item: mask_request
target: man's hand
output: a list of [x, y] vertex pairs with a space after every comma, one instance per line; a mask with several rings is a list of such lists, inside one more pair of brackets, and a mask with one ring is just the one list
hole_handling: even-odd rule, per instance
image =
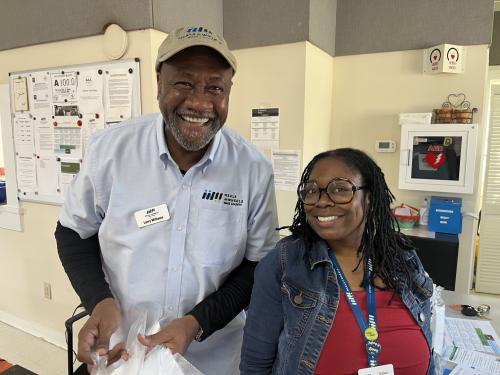
[[109, 351], [109, 342], [111, 335], [119, 328], [121, 321], [121, 313], [116, 303], [113, 298], [106, 298], [98, 303], [95, 307], [91, 315], [80, 331], [78, 337], [78, 350], [77, 357], [80, 362], [89, 364], [89, 372], [93, 362], [90, 354], [95, 350], [100, 356], [107, 355], [107, 361], [108, 365], [119, 359], [124, 355], [124, 343], [119, 343]]
[[146, 337], [142, 335], [138, 335], [138, 339], [141, 343], [149, 348], [152, 348], [157, 345], [163, 345], [169, 348], [174, 353], [179, 353], [183, 355], [195, 337], [200, 328], [198, 321], [192, 315], [188, 315], [181, 318], [173, 320], [170, 322], [156, 334]]

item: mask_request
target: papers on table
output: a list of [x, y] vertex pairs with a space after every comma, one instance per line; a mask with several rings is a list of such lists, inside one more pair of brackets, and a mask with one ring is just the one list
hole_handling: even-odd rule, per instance
[[447, 317], [446, 320], [446, 326], [445, 347], [449, 348], [454, 346], [465, 349], [497, 354], [500, 354], [500, 339], [492, 326], [488, 321], [454, 318]]
[[[497, 375], [500, 374], [500, 358], [496, 356], [475, 351], [455, 347], [448, 352], [445, 357], [448, 360], [466, 368], [470, 368], [481, 371], [479, 374]], [[451, 373], [457, 374], [455, 373], [467, 374], [472, 372], [452, 372], [456, 370], [454, 368]], [[476, 374], [473, 371], [472, 374]]]
[[475, 369], [471, 368], [467, 366], [457, 365], [453, 370], [449, 370], [444, 372], [444, 375], [490, 375], [490, 373]]
[[442, 375], [487, 375], [500, 374], [500, 339], [490, 322], [482, 320], [462, 318], [458, 318], [446, 317], [445, 324], [444, 352], [441, 356], [442, 361], [447, 362]]

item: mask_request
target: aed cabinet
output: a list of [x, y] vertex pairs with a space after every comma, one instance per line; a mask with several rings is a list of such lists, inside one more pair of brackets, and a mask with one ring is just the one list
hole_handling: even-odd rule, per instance
[[459, 193], [473, 193], [476, 156], [477, 124], [403, 124], [401, 128], [401, 135], [399, 181], [399, 189]]

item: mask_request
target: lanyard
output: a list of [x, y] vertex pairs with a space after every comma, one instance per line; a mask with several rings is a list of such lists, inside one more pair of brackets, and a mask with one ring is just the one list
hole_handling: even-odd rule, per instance
[[375, 289], [373, 285], [370, 281], [371, 276], [373, 272], [373, 267], [371, 259], [368, 259], [365, 272], [367, 304], [368, 320], [368, 324], [365, 320], [362, 312], [358, 304], [347, 280], [344, 275], [336, 258], [334, 253], [331, 250], [329, 253], [342, 290], [345, 294], [350, 307], [355, 317], [363, 337], [365, 341], [365, 345], [368, 357], [368, 362], [370, 367], [374, 367], [378, 365], [378, 356], [381, 350], [381, 346], [377, 339], [378, 338], [376, 312]]

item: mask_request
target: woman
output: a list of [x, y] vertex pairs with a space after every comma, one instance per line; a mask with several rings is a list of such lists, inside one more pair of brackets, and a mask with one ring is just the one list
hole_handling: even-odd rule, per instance
[[413, 375], [434, 374], [429, 347], [431, 342], [429, 298], [432, 294], [432, 281], [426, 274], [409, 241], [401, 234], [390, 210], [394, 197], [387, 186], [383, 172], [369, 156], [359, 150], [344, 148], [322, 153], [314, 157], [304, 171], [297, 191], [299, 198], [290, 230], [292, 235], [281, 240], [272, 251], [258, 264], [244, 335], [240, 368], [242, 374], [358, 374], [358, 370], [366, 369], [359, 374], [384, 374]]

